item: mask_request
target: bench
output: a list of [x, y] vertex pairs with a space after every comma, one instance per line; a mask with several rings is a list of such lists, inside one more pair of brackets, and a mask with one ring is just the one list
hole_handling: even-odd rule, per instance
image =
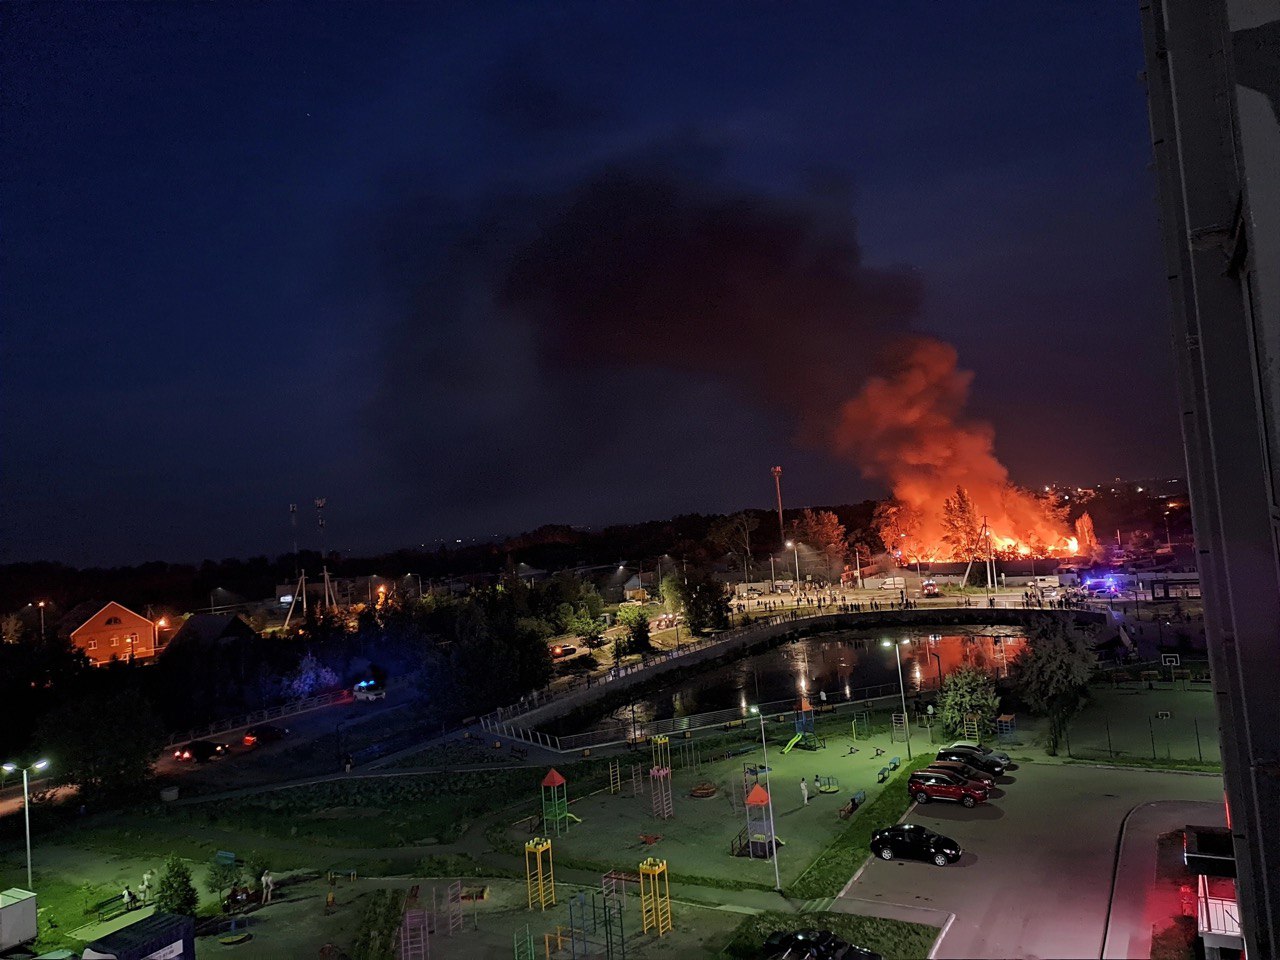
[[519, 760], [523, 760], [527, 758], [528, 752], [526, 748], [524, 748], [513, 746], [510, 751], [512, 758]]
[[105, 899], [93, 905], [87, 912], [96, 914], [99, 923], [104, 922], [124, 910], [124, 902], [123, 892]]
[[840, 819], [848, 819], [852, 814], [857, 809], [866, 802], [866, 794], [864, 790], [858, 790], [853, 795], [840, 809], [838, 812]]
[[894, 756], [888, 761], [888, 768], [892, 771], [896, 771], [900, 766], [900, 757]]
[[891, 772], [888, 767], [881, 767], [877, 774], [877, 783], [882, 784], [887, 780]]

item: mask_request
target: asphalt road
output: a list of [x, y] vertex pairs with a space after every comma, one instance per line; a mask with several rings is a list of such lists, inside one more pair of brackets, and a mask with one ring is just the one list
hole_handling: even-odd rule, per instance
[[[913, 808], [906, 819], [957, 839], [965, 852], [957, 864], [944, 868], [918, 862], [871, 862], [841, 895], [845, 911], [882, 913], [890, 903], [956, 915], [933, 955], [940, 958], [1076, 958], [1101, 956], [1120, 826], [1127, 813], [1137, 805], [1162, 800], [1222, 801], [1221, 778], [1135, 770], [1098, 769], [1086, 766], [1027, 763], [1005, 777], [989, 805], [968, 810], [956, 804], [933, 803]], [[1117, 898], [1145, 898], [1145, 889], [1117, 889]], [[881, 909], [871, 910], [859, 901], [870, 901]]]

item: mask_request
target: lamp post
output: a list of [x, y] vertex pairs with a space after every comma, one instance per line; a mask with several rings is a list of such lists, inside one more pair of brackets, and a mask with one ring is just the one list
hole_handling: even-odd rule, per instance
[[769, 775], [767, 756], [767, 744], [765, 731], [764, 718], [759, 706], [753, 705], [750, 712], [757, 714], [760, 724], [761, 738], [763, 757], [763, 765], [766, 769], [765, 774], [766, 780], [769, 784], [768, 795], [768, 803], [773, 866], [775, 874], [775, 890], [781, 890], [779, 871], [777, 857], [777, 845], [772, 798], [771, 782]]
[[894, 643], [888, 640], [883, 640], [880, 644], [884, 647], [893, 646], [897, 662], [902, 709], [906, 734], [908, 761], [912, 760], [912, 753], [910, 741], [910, 719], [907, 713], [905, 697], [905, 686], [903, 678], [900, 651], [900, 643], [910, 642], [905, 640]]
[[800, 570], [798, 556], [798, 545], [795, 541], [789, 540], [786, 543], [787, 548], [792, 549], [795, 557], [795, 572], [797, 589], [799, 589], [800, 579]]
[[[42, 644], [45, 638], [45, 611], [46, 601], [40, 600], [37, 605], [39, 609], [40, 619], [40, 637]], [[1167, 525], [1167, 512], [1166, 514], [1166, 527]]]
[[[23, 782], [23, 804], [26, 846], [28, 890], [33, 890], [31, 843], [29, 809], [29, 772], [44, 770], [49, 764], [49, 760], [41, 759], [27, 767], [21, 767]], [[5, 773], [11, 774], [20, 769], [17, 763], [9, 762], [0, 767]]]

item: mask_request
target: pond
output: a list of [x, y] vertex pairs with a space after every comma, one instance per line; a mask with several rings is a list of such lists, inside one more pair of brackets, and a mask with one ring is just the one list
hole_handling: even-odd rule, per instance
[[[975, 665], [1002, 677], [1025, 646], [1025, 633], [1021, 628], [1003, 626], [902, 627], [840, 630], [804, 638], [734, 661], [673, 678], [660, 692], [651, 692], [603, 717], [584, 730], [603, 730], [624, 723], [671, 719], [736, 708], [746, 715], [751, 704], [780, 704], [805, 694], [813, 701], [841, 702], [866, 696], [870, 689], [892, 684], [896, 691], [898, 675], [893, 644], [898, 644], [907, 695], [936, 689], [941, 678], [963, 665]], [[556, 730], [548, 724], [548, 733], [583, 732], [584, 728]]]

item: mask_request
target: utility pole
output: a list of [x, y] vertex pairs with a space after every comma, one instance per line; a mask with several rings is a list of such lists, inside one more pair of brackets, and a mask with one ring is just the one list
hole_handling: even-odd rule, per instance
[[777, 502], [777, 507], [780, 535], [780, 543], [785, 543], [786, 539], [785, 531], [780, 483], [782, 472], [782, 466], [774, 466], [771, 471], [775, 481], [775, 487]]

